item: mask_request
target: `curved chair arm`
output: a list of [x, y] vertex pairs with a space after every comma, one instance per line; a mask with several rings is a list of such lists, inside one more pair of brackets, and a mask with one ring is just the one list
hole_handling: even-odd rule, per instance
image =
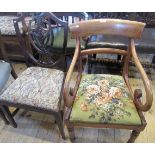
[[142, 103], [140, 99], [140, 98], [142, 95], [142, 91], [140, 89], [136, 89], [134, 92], [134, 101], [136, 105], [136, 106], [139, 110], [144, 111], [144, 112], [149, 110], [151, 108], [153, 100], [153, 94], [151, 85], [150, 81], [147, 76], [138, 58], [135, 47], [134, 41], [132, 38], [130, 41], [131, 53], [136, 66], [137, 67], [140, 74], [145, 88], [146, 96], [146, 100], [145, 104]]
[[[81, 62], [80, 64], [81, 58], [79, 58], [80, 52], [80, 39], [78, 39], [77, 42], [75, 52], [73, 57], [72, 62], [67, 73], [64, 85], [64, 92], [63, 90], [64, 98], [65, 106], [70, 107], [71, 107], [72, 104], [76, 95], [77, 90], [81, 79], [82, 73], [82, 66]], [[75, 87], [73, 88], [75, 89], [70, 88], [70, 84], [71, 76], [73, 72], [75, 66], [77, 62], [77, 60], [79, 61], [78, 70], [79, 68], [78, 75]]]

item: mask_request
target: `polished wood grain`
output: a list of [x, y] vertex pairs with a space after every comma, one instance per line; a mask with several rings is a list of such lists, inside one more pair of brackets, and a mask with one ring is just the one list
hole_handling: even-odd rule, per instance
[[151, 108], [153, 100], [153, 93], [151, 83], [147, 76], [147, 75], [138, 58], [135, 47], [134, 40], [132, 39], [130, 40], [131, 52], [132, 56], [136, 66], [140, 74], [144, 84], [146, 96], [146, 100], [145, 104], [142, 103], [140, 99], [142, 95], [142, 91], [140, 89], [136, 89], [134, 92], [134, 100], [136, 105], [138, 109], [143, 111], [147, 111]]
[[81, 55], [85, 55], [98, 54], [117, 54], [126, 55], [127, 53], [127, 51], [125, 50], [110, 48], [103, 48], [105, 49], [101, 48], [96, 48], [92, 49], [88, 49], [84, 50], [81, 51]]
[[70, 107], [72, 104], [74, 100], [76, 94], [77, 88], [78, 90], [78, 85], [79, 85], [82, 74], [82, 67], [80, 66], [81, 64], [78, 65], [79, 70], [77, 80], [76, 85], [74, 89], [75, 90], [71, 90], [69, 86], [70, 86], [71, 76], [73, 74], [74, 68], [77, 62], [78, 58], [79, 58], [79, 63], [82, 63], [81, 57], [79, 57], [80, 54], [80, 42], [78, 38], [75, 51], [74, 56], [72, 60], [72, 62], [69, 68], [65, 79], [64, 88], [63, 95], [64, 93], [64, 102], [67, 107]]
[[90, 35], [99, 34], [113, 35], [117, 35], [132, 38], [140, 38], [145, 25], [145, 23], [138, 22], [134, 21], [125, 20], [115, 19], [93, 19], [95, 20], [82, 21], [78, 23], [72, 24], [70, 26], [70, 30], [72, 33], [72, 35], [75, 39], [78, 35], [78, 37], [85, 37]]
[[126, 85], [127, 85], [131, 95], [132, 99], [134, 99], [133, 91], [129, 81], [128, 75], [129, 65], [129, 61], [131, 58], [130, 46], [128, 46], [128, 51], [127, 56], [126, 54], [123, 58], [124, 63], [123, 70], [123, 77], [125, 81]]

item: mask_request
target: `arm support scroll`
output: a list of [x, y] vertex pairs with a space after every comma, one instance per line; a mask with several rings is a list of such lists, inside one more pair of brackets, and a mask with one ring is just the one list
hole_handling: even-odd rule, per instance
[[141, 95], [142, 97], [142, 93], [141, 90], [137, 89], [134, 92], [134, 101], [136, 105], [136, 106], [139, 110], [144, 111], [144, 112], [149, 110], [151, 108], [153, 100], [153, 96], [152, 89], [150, 81], [147, 76], [138, 58], [135, 47], [134, 40], [132, 39], [130, 40], [131, 54], [132, 56], [136, 66], [141, 76], [145, 89], [146, 97], [146, 101], [144, 105], [140, 99]]
[[[78, 37], [75, 51], [72, 61], [72, 62], [67, 73], [64, 85], [64, 93], [63, 91], [65, 106], [70, 107], [71, 107], [72, 104], [76, 95], [77, 90], [81, 79], [82, 73], [82, 65], [80, 53], [80, 40]], [[71, 89], [70, 86], [71, 77], [74, 70], [74, 68], [77, 62], [78, 59], [78, 75], [75, 87], [73, 88], [75, 89]]]

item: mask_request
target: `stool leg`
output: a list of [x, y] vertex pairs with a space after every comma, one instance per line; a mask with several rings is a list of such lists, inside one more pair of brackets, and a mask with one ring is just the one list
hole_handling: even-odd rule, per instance
[[4, 114], [0, 108], [0, 117], [1, 117], [7, 126], [9, 124], [9, 122], [6, 118]]
[[57, 113], [59, 114], [55, 115], [56, 121], [57, 124], [60, 132], [63, 139], [65, 140], [65, 136], [63, 122], [61, 116], [61, 114]]
[[69, 136], [71, 142], [74, 142], [76, 138], [75, 139], [75, 135], [74, 126], [71, 124], [70, 123], [68, 120], [65, 120], [65, 124], [66, 124], [68, 130]]
[[17, 128], [17, 125], [14, 119], [7, 106], [2, 106], [2, 109], [4, 113], [8, 119], [11, 125], [15, 128]]
[[133, 130], [130, 137], [128, 141], [128, 143], [133, 143], [139, 135], [141, 133], [139, 131]]

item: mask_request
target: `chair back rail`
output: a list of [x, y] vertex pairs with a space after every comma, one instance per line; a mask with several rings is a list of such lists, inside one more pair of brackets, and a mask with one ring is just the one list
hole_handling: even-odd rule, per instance
[[98, 54], [117, 54], [126, 55], [127, 53], [127, 51], [125, 50], [116, 49], [112, 48], [103, 48], [105, 49], [101, 48], [92, 48], [94, 49], [89, 49], [83, 50], [81, 51], [81, 55], [85, 55]]
[[78, 23], [73, 23], [75, 24], [70, 25], [70, 30], [72, 34], [72, 37], [78, 37], [76, 36], [83, 37], [89, 36], [91, 35], [98, 34], [115, 35], [122, 36], [130, 38], [140, 38], [145, 25], [144, 23], [133, 21], [124, 20], [116, 19], [93, 19], [95, 20], [82, 21]]

